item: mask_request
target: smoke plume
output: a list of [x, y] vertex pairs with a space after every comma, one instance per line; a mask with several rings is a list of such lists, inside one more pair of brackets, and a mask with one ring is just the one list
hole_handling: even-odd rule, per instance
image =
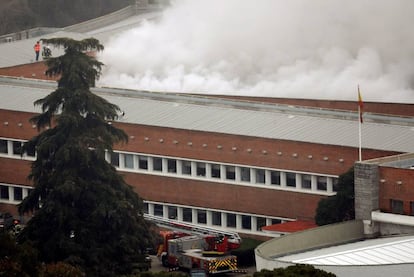
[[157, 22], [144, 22], [141, 26], [118, 35], [106, 43], [105, 50], [99, 58], [106, 66], [98, 85], [158, 91], [277, 97], [346, 100], [356, 100], [358, 84], [364, 101], [414, 103], [414, 0], [364, 0], [354, 1], [332, 0], [242, 0], [179, 0], [172, 3]]

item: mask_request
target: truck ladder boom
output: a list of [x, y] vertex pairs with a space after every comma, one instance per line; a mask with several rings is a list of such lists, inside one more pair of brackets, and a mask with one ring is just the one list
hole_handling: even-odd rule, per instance
[[226, 236], [230, 239], [237, 241], [241, 244], [241, 239], [237, 232], [233, 232], [204, 226], [179, 221], [165, 218], [159, 216], [155, 216], [146, 214], [144, 214], [144, 218], [148, 220], [153, 222], [159, 226], [174, 230], [187, 232], [193, 234], [216, 235], [222, 235]]

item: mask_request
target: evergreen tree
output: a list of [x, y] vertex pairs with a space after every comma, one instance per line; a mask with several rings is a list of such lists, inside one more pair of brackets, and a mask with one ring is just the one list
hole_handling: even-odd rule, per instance
[[127, 135], [121, 130], [108, 123], [107, 120], [115, 120], [120, 111], [117, 106], [94, 94], [90, 90], [101, 73], [102, 64], [88, 53], [104, 49], [97, 39], [87, 39], [79, 41], [68, 38], [43, 39], [43, 43], [65, 48], [63, 56], [47, 59], [47, 75], [60, 77], [58, 82], [57, 89], [34, 103], [41, 106], [43, 112], [30, 119], [42, 132], [24, 145], [25, 152], [36, 150], [36, 159], [32, 164], [29, 178], [33, 181], [34, 187], [28, 197], [23, 200], [19, 207], [21, 213], [33, 212], [33, 216], [20, 236], [20, 242], [31, 241], [39, 251], [41, 260], [47, 263], [62, 261], [82, 268], [90, 276], [111, 276], [130, 272], [134, 263], [144, 261], [144, 256], [140, 254], [150, 245], [152, 239], [148, 224], [142, 216], [143, 201], [105, 159], [105, 151], [112, 151], [113, 144], [127, 142]]
[[341, 221], [351, 220], [355, 218], [354, 198], [355, 195], [354, 190], [354, 171], [353, 167], [345, 173], [339, 176], [337, 187], [338, 189], [337, 194], [321, 200], [318, 205], [315, 218], [315, 222], [319, 225], [324, 225], [334, 223], [343, 222]]

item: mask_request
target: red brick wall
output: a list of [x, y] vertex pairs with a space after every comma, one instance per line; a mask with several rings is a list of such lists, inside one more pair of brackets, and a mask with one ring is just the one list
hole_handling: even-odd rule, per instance
[[26, 161], [18, 159], [4, 158], [0, 157], [0, 182], [13, 184], [28, 185], [33, 184], [28, 180], [28, 176], [30, 171], [30, 161]]
[[[402, 200], [404, 204], [404, 214], [410, 215], [410, 201], [414, 201], [414, 169], [408, 169], [388, 167], [380, 167], [379, 170], [380, 174], [379, 175], [383, 182], [380, 181], [379, 200], [379, 206], [382, 211], [387, 212], [391, 212], [390, 199], [398, 200]], [[399, 180], [402, 184], [398, 184]]]
[[[346, 172], [358, 158], [358, 149], [356, 148], [281, 140], [267, 139], [252, 137], [222, 134], [209, 132], [198, 132], [169, 128], [164, 128], [140, 125], [124, 124], [118, 125], [127, 132], [130, 137], [129, 143], [115, 148], [129, 151], [189, 158], [259, 166], [272, 168], [339, 175]], [[396, 152], [363, 149], [364, 160], [396, 154]], [[298, 157], [292, 157], [295, 152]], [[263, 150], [267, 151], [267, 154], [263, 154]], [[190, 147], [187, 142], [193, 143]], [[174, 145], [174, 140], [179, 142]], [[238, 148], [234, 152], [233, 147]], [[280, 151], [283, 155], [277, 155]], [[149, 138], [147, 142], [144, 137]], [[208, 145], [203, 148], [203, 144]], [[323, 159], [328, 156], [328, 160]], [[218, 149], [219, 144], [222, 148]], [[251, 152], [246, 151], [250, 148]]]
[[[22, 112], [3, 110], [0, 109], [0, 136], [3, 137], [21, 139], [29, 139], [34, 136], [38, 134], [37, 129], [33, 127], [29, 120], [34, 114]], [[7, 122], [7, 125], [4, 123]]]
[[174, 203], [184, 205], [196, 206], [250, 213], [264, 214], [270, 216], [280, 216], [303, 219], [313, 219], [317, 205], [322, 196], [317, 195], [269, 189], [255, 188], [239, 185], [234, 185], [209, 182], [205, 182], [194, 180], [184, 180], [177, 178], [172, 178], [121, 172], [128, 184], [133, 184], [134, 188], [141, 197], [147, 200], [154, 201]]

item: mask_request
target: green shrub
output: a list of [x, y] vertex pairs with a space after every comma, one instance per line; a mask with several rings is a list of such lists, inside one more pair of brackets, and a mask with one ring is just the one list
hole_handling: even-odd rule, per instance
[[268, 270], [262, 270], [259, 272], [254, 273], [253, 277], [295, 277], [299, 276], [304, 277], [335, 277], [336, 275], [332, 273], [324, 271], [325, 270], [318, 269], [311, 265], [300, 264], [294, 265], [283, 268], [276, 268], [272, 271]]

